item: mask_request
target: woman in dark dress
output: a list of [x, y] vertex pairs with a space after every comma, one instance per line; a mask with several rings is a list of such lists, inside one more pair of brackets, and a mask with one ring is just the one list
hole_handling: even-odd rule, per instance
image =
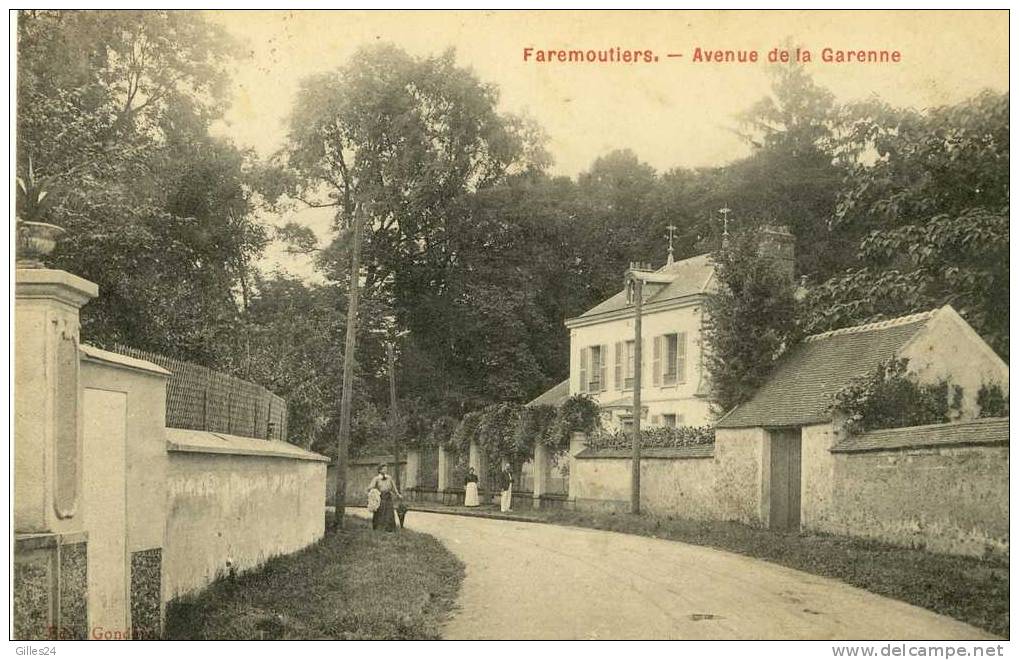
[[380, 494], [380, 504], [377, 510], [373, 513], [372, 522], [372, 528], [392, 532], [396, 532], [396, 523], [393, 497], [401, 498], [402, 496], [397, 489], [394, 481], [387, 473], [387, 464], [379, 464], [378, 473], [371, 481], [368, 490], [377, 489]]

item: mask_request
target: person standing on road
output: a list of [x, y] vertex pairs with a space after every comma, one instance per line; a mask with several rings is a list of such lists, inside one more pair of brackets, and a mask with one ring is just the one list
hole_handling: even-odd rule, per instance
[[473, 467], [469, 467], [464, 480], [465, 498], [464, 504], [468, 507], [474, 507], [479, 506], [478, 485], [478, 477]]
[[378, 465], [378, 473], [369, 484], [368, 491], [375, 489], [379, 490], [380, 503], [372, 517], [372, 528], [392, 532], [396, 532], [396, 522], [393, 497], [403, 498], [397, 489], [394, 481], [387, 473], [387, 465], [383, 463]]
[[501, 512], [507, 512], [511, 511], [511, 504], [513, 481], [513, 476], [508, 462], [503, 463], [503, 469], [500, 475], [501, 501]]

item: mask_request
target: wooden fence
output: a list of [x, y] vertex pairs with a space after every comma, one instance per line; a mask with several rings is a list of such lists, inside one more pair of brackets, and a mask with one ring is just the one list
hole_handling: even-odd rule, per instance
[[155, 363], [171, 372], [167, 385], [166, 402], [166, 426], [173, 428], [209, 431], [270, 440], [287, 440], [287, 408], [285, 400], [259, 385], [185, 361], [120, 345], [113, 350], [120, 353]]

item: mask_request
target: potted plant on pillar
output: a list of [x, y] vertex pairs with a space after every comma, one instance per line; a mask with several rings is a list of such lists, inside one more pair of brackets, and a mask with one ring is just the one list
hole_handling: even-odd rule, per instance
[[16, 260], [18, 268], [45, 268], [43, 259], [53, 251], [59, 237], [66, 231], [61, 227], [45, 222], [46, 213], [52, 198], [46, 187], [47, 181], [43, 178], [36, 175], [31, 158], [29, 157], [26, 177], [17, 176], [16, 215]]

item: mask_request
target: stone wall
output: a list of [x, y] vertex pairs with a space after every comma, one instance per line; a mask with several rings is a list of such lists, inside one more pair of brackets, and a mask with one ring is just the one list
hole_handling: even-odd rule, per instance
[[807, 529], [824, 529], [827, 522], [834, 515], [833, 506], [835, 499], [834, 487], [835, 481], [836, 457], [830, 451], [840, 436], [832, 424], [820, 424], [801, 428], [801, 525]]
[[768, 438], [765, 429], [716, 429], [714, 462], [717, 473], [715, 493], [718, 519], [726, 521], [736, 521], [760, 526], [765, 520], [766, 510], [764, 498], [763, 468], [765, 455], [768, 449]]
[[998, 424], [980, 422], [941, 426], [962, 428], [956, 442], [922, 446], [916, 428], [881, 431], [883, 444], [905, 439], [903, 446], [888, 450], [862, 449], [863, 443], [837, 445], [833, 454], [834, 466], [832, 506], [825, 517], [811, 521], [810, 528], [832, 533], [870, 538], [905, 546], [925, 548], [935, 552], [981, 556], [988, 554], [1009, 555], [1008, 504], [1008, 445], [987, 436], [992, 432], [1007, 439], [1007, 419]]
[[[348, 465], [346, 487], [346, 505], [351, 506], [365, 506], [367, 501], [367, 493], [368, 485], [377, 473], [377, 468], [380, 463], [387, 463], [389, 475], [395, 474], [394, 470], [395, 462], [392, 456], [376, 455], [372, 456], [348, 458]], [[328, 468], [326, 502], [329, 506], [333, 506], [335, 502], [335, 493], [336, 473], [334, 464], [330, 464]], [[406, 460], [401, 460], [398, 467], [401, 487], [406, 483]]]
[[168, 466], [166, 487], [167, 507], [166, 536], [162, 555], [164, 600], [200, 589], [222, 574], [256, 567], [271, 557], [296, 551], [320, 539], [324, 532], [324, 508], [327, 458], [288, 444], [199, 431], [167, 429]]
[[83, 397], [85, 522], [91, 548], [88, 556], [91, 634], [151, 639], [160, 636], [163, 614], [160, 560], [166, 521], [165, 481], [168, 462], [164, 429], [166, 371], [149, 362], [83, 345], [81, 351]]
[[85, 533], [72, 534], [47, 534], [21, 535], [15, 537], [12, 589], [13, 621], [12, 640], [86, 640], [89, 635], [87, 568], [88, 546]]
[[[707, 446], [673, 449], [648, 449], [643, 452], [641, 464], [641, 510], [654, 515], [668, 515], [699, 520], [710, 520], [717, 516], [715, 484], [716, 469], [712, 456], [712, 447]], [[585, 510], [625, 511], [629, 509], [630, 500], [631, 460], [629, 450], [607, 449], [584, 449], [573, 458], [570, 477], [575, 508]]]

